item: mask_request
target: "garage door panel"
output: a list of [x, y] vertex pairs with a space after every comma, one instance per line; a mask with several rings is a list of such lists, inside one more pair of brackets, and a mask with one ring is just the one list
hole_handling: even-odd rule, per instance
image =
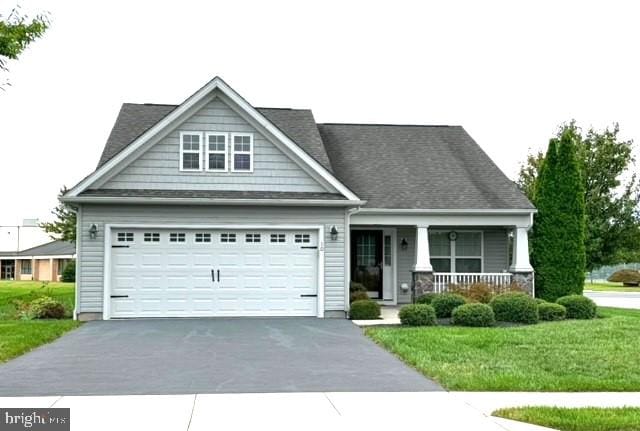
[[[195, 230], [170, 230], [174, 232], [184, 233], [185, 242], [169, 242], [169, 231], [158, 229], [151, 230], [160, 233], [160, 241], [140, 241], [127, 244], [128, 248], [122, 247], [112, 248], [111, 293], [130, 296], [126, 298], [112, 298], [111, 303], [111, 317], [259, 316], [308, 316], [317, 314], [317, 298], [300, 296], [300, 294], [317, 294], [317, 250], [299, 248], [317, 244], [317, 233], [308, 232], [311, 241], [303, 244], [293, 242], [294, 232], [285, 231], [285, 242], [270, 243], [271, 231], [252, 231], [248, 233], [260, 235], [261, 243], [245, 242], [252, 237], [243, 231], [208, 231], [211, 241], [195, 243]], [[221, 232], [236, 234], [236, 243], [222, 243]], [[136, 239], [143, 238], [144, 230], [130, 229]], [[215, 275], [220, 274], [220, 280], [212, 279], [212, 269]]]

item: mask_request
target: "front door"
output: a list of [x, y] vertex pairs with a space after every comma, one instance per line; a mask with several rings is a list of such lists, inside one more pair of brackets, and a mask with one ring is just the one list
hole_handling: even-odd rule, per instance
[[382, 252], [383, 248], [383, 232], [379, 230], [353, 230], [351, 233], [351, 278], [354, 282], [360, 283], [366, 287], [370, 297], [376, 299], [382, 299], [383, 273], [383, 256]]

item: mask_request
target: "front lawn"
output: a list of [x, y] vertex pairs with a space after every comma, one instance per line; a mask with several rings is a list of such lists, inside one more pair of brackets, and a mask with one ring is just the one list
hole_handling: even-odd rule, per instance
[[592, 407], [584, 408], [533, 407], [522, 407], [497, 410], [493, 415], [505, 418], [534, 424], [557, 429], [563, 431], [640, 431], [640, 408], [635, 407], [613, 408], [596, 408]]
[[622, 283], [603, 282], [597, 283], [591, 283], [587, 281], [584, 286], [584, 290], [601, 291], [634, 292], [640, 292], [640, 287], [626, 287], [622, 285]]
[[450, 326], [413, 328], [393, 327], [367, 329], [365, 333], [378, 343], [424, 374], [451, 390], [486, 391], [640, 391], [640, 311], [609, 308], [599, 308], [600, 318], [593, 320], [571, 320], [526, 326], [482, 328], [454, 327]]
[[64, 304], [67, 314], [71, 316], [74, 304], [74, 283], [49, 283], [45, 285], [41, 282], [19, 281], [0, 281], [0, 363], [25, 353], [42, 344], [49, 343], [62, 335], [66, 332], [79, 326], [80, 322], [69, 319], [53, 320], [21, 320], [19, 313], [19, 303], [27, 303], [41, 296], [50, 296]]

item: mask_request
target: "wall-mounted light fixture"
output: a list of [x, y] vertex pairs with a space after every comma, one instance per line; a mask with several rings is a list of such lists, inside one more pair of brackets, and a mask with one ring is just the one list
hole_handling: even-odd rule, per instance
[[402, 238], [400, 245], [402, 250], [406, 250], [408, 247], [408, 243], [406, 239], [407, 238]]
[[335, 225], [331, 227], [330, 232], [330, 236], [332, 240], [337, 240], [338, 236], [338, 231]]
[[96, 224], [92, 224], [89, 229], [89, 233], [90, 239], [96, 239], [98, 231], [97, 225]]

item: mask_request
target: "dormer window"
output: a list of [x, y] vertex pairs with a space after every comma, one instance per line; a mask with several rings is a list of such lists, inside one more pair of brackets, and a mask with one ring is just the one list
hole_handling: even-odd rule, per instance
[[206, 160], [207, 166], [207, 170], [211, 171], [224, 172], [228, 171], [227, 162], [227, 134], [223, 133], [207, 133], [207, 155]]
[[253, 134], [232, 134], [232, 147], [231, 151], [232, 165], [232, 172], [253, 172]]
[[180, 171], [201, 171], [202, 169], [201, 163], [202, 157], [202, 133], [186, 132], [180, 132]]

